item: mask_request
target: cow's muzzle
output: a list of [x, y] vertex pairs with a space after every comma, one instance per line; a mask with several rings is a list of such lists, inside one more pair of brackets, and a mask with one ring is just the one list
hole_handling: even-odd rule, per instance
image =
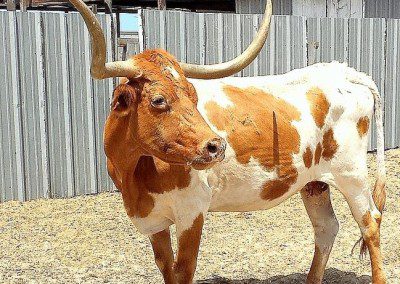
[[189, 163], [192, 166], [197, 169], [203, 169], [211, 167], [214, 164], [223, 160], [225, 156], [226, 145], [227, 145], [224, 139], [220, 138], [215, 138], [211, 140], [210, 140], [205, 143], [205, 145], [200, 152], [201, 154], [194, 159], [194, 160]]

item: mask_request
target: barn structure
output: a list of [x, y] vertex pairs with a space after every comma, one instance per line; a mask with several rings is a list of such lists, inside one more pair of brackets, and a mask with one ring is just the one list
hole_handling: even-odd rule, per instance
[[[334, 17], [355, 18], [359, 17], [374, 18], [400, 18], [400, 0], [382, 0], [378, 1], [374, 0], [273, 0], [274, 8], [273, 14], [278, 15], [288, 15], [314, 17]], [[85, 2], [96, 10], [109, 12], [136, 11], [141, 8], [181, 9], [189, 11], [195, 11], [199, 12], [203, 11], [228, 12], [258, 14], [262, 13], [265, 6], [265, 0], [158, 0], [86, 0]], [[71, 10], [71, 4], [66, 0], [0, 0], [0, 8], [7, 8], [7, 10], [14, 10], [18, 8], [22, 11], [31, 10]]]
[[[360, 18], [400, 18], [400, 0], [274, 0], [274, 14], [279, 15], [287, 15], [313, 17], [325, 17]], [[257, 14], [262, 13], [265, 2], [265, 0], [236, 0], [236, 13], [252, 13]]]

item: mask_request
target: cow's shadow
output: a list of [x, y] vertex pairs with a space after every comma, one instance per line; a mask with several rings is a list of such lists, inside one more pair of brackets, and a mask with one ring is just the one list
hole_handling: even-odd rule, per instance
[[[261, 279], [254, 279], [252, 278], [239, 280], [235, 279], [231, 279], [218, 276], [214, 276], [209, 279], [199, 280], [195, 283], [200, 284], [301, 284], [305, 283], [306, 279], [306, 274], [294, 273], [294, 274], [274, 276], [263, 280]], [[371, 283], [371, 276], [364, 275], [357, 277], [355, 273], [343, 271], [333, 268], [325, 270], [325, 274], [323, 284], [337, 284], [341, 283], [352, 284], [367, 284]]]

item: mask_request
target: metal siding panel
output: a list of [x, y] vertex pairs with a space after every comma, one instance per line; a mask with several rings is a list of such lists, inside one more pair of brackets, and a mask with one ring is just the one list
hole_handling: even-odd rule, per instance
[[[257, 34], [259, 27], [259, 22], [258, 20], [259, 16], [257, 15], [253, 15], [252, 17], [252, 21], [250, 31], [251, 39], [249, 40], [253, 41], [254, 38]], [[260, 58], [256, 58], [250, 65], [248, 68], [252, 71], [251, 72], [252, 76], [256, 76], [260, 74], [259, 71], [259, 62]]]
[[[266, 4], [266, 0], [236, 0], [236, 13], [247, 14], [260, 14], [264, 13], [265, 6]], [[291, 15], [292, 13], [292, 0], [274, 0], [273, 3], [273, 14], [276, 15]]]
[[308, 63], [311, 65], [317, 62], [329, 62], [333, 61], [346, 62], [348, 61], [348, 20], [339, 18], [312, 18], [307, 20], [307, 37], [309, 42], [308, 49]]
[[261, 65], [266, 65], [266, 69], [265, 73], [261, 73], [260, 75], [270, 75], [275, 74], [276, 70], [275, 66], [276, 56], [275, 50], [276, 40], [276, 31], [275, 27], [276, 27], [275, 21], [275, 17], [272, 17], [271, 22], [271, 27], [274, 27], [270, 30], [269, 35], [267, 41], [263, 49], [266, 55], [266, 62], [262, 62]]
[[326, 0], [327, 6], [327, 16], [329, 17], [354, 18], [359, 18], [363, 17], [363, 0], [328, 0], [327, 2]]
[[[50, 13], [30, 12], [26, 13], [12, 12], [0, 12], [0, 22], [1, 44], [4, 48], [0, 52], [0, 57], [3, 63], [0, 67], [0, 83], [4, 90], [1, 95], [4, 102], [1, 106], [0, 121], [2, 126], [0, 132], [1, 145], [0, 158], [1, 169], [0, 174], [0, 201], [16, 199], [25, 200], [46, 197], [62, 197], [113, 189], [112, 183], [107, 176], [106, 165], [102, 142], [103, 125], [108, 112], [109, 99], [114, 85], [114, 80], [105, 80], [94, 83], [90, 78], [89, 69], [90, 57], [88, 33], [79, 14]], [[100, 21], [105, 31], [109, 52], [111, 49], [111, 19], [99, 14]], [[111, 51], [108, 55], [108, 60], [113, 60]], [[78, 185], [75, 192], [74, 184]]]
[[316, 0], [305, 0], [303, 1], [294, 1], [292, 5], [292, 14], [296, 16], [318, 17], [326, 17], [327, 13], [327, 8], [326, 1]]
[[[241, 54], [243, 47], [242, 35], [241, 30], [241, 24], [242, 26], [241, 19], [241, 15], [237, 15], [239, 14], [235, 15], [236, 27], [236, 36], [237, 34], [236, 41], [236, 53], [237, 55]], [[243, 76], [243, 70], [239, 72], [234, 76]]]
[[218, 28], [215, 14], [207, 13], [205, 15], [204, 13], [205, 33], [205, 63], [208, 64], [212, 64], [217, 63], [218, 45], [218, 34], [217, 32]]
[[365, 0], [364, 6], [365, 12], [365, 17], [368, 18], [400, 18], [400, 3], [398, 0], [394, 1], [388, 0], [382, 0], [378, 1], [374, 0]]
[[223, 18], [223, 14], [219, 13], [221, 14], [217, 14], [217, 23], [218, 28], [217, 33], [217, 47], [218, 51], [217, 62], [220, 63], [224, 61], [224, 57], [223, 50], [225, 46], [224, 42], [224, 33]]
[[[93, 141], [95, 144], [94, 161], [96, 168], [97, 179], [96, 192], [102, 192], [112, 190], [112, 184], [108, 176], [106, 164], [106, 157], [104, 151], [103, 135], [105, 122], [108, 115], [113, 89], [113, 79], [108, 79], [104, 80], [92, 80], [93, 104], [94, 110], [93, 114], [94, 124], [94, 134], [95, 140]], [[111, 25], [111, 15], [99, 14], [97, 16], [105, 34], [107, 45], [107, 60], [112, 62], [112, 43], [111, 39], [113, 31]]]
[[400, 19], [400, 1], [396, 0], [391, 2], [391, 6], [390, 8], [391, 10], [390, 17], [396, 19]]
[[307, 47], [308, 51], [308, 64], [311, 65], [315, 63], [320, 62], [321, 52], [320, 46], [321, 42], [321, 24], [320, 19], [314, 18], [308, 18], [307, 21], [307, 39], [308, 43]]
[[0, 54], [3, 64], [0, 65], [0, 74], [1, 97], [3, 102], [0, 106], [1, 112], [0, 116], [1, 128], [1, 153], [0, 157], [1, 165], [1, 194], [0, 201], [16, 200], [25, 201], [25, 193], [23, 147], [21, 117], [21, 112], [19, 80], [19, 76], [17, 37], [17, 24], [15, 12], [6, 12], [0, 11], [0, 25], [1, 45]]
[[[186, 57], [187, 51], [186, 49], [187, 45], [187, 33], [178, 32], [180, 36], [179, 36], [178, 40], [180, 44], [180, 49], [179, 47], [180, 55], [180, 60], [184, 62], [186, 61]], [[185, 19], [185, 14], [184, 12], [180, 12], [179, 17], [179, 21], [180, 31], [183, 30], [185, 30], [186, 24]]]
[[241, 41], [238, 41], [237, 38], [240, 37], [240, 26], [238, 21], [236, 20], [238, 16], [233, 14], [223, 14], [223, 29], [224, 45], [220, 47], [223, 53], [223, 61], [227, 61], [233, 59], [238, 55], [238, 51], [241, 50]]
[[290, 71], [291, 63], [291, 57], [290, 53], [291, 47], [291, 40], [290, 21], [290, 17], [284, 16], [276, 16], [275, 19], [275, 27], [274, 25], [276, 35], [275, 44], [275, 51], [276, 55], [275, 68], [276, 74], [282, 74]]
[[385, 81], [385, 126], [386, 146], [392, 148], [400, 146], [400, 100], [399, 96], [400, 90], [400, 84], [398, 67], [400, 63], [400, 20], [392, 20], [387, 21], [387, 28], [386, 69], [386, 77], [391, 79]]
[[[240, 15], [241, 36], [242, 46], [240, 52], [242, 52], [248, 47], [252, 40], [252, 28], [253, 20], [251, 15], [249, 14]], [[252, 69], [253, 63], [252, 63], [241, 72], [242, 76], [247, 77], [255, 75]]]
[[48, 133], [51, 197], [69, 197], [74, 196], [73, 164], [72, 149], [71, 122], [71, 112], [69, 82], [67, 66], [68, 62], [67, 45], [66, 18], [65, 13], [43, 13], [44, 39], [46, 64], [45, 65], [47, 99], [48, 115]]
[[93, 110], [92, 105], [92, 82], [90, 78], [89, 39], [85, 25], [79, 14], [70, 12], [67, 16], [69, 39], [69, 60], [70, 84], [72, 115], [72, 122], [74, 169], [74, 179], [76, 194], [87, 194], [92, 193], [95, 189], [93, 185], [93, 180], [95, 180], [95, 175], [93, 175], [93, 165], [91, 160], [93, 151], [92, 135], [93, 130], [91, 120]]
[[291, 47], [290, 53], [291, 57], [291, 70], [304, 67], [307, 65], [307, 53], [306, 30], [306, 19], [303, 17], [286, 17], [290, 19], [290, 34], [292, 34], [290, 47]]
[[165, 36], [166, 40], [166, 50], [167, 50], [173, 55], [179, 59], [179, 55], [177, 47], [180, 44], [176, 41], [176, 37], [180, 35], [176, 26], [176, 18], [179, 17], [179, 14], [175, 12], [166, 11], [166, 17], [165, 21], [166, 27], [166, 32]]
[[42, 148], [40, 122], [41, 118], [40, 111], [40, 102], [38, 93], [42, 91], [43, 78], [40, 73], [42, 72], [40, 64], [41, 50], [37, 50], [36, 37], [40, 32], [40, 18], [40, 14], [36, 12], [26, 13], [17, 12], [18, 29], [19, 39], [19, 61], [21, 73], [21, 97], [22, 119], [23, 138], [24, 142], [23, 148], [25, 171], [25, 178], [27, 199], [34, 199], [44, 197], [43, 188], [48, 187], [45, 183], [44, 175], [46, 174], [42, 167], [43, 152], [47, 150]]
[[48, 154], [48, 136], [47, 113], [47, 96], [45, 86], [44, 53], [43, 40], [43, 33], [41, 21], [42, 21], [41, 13], [34, 13], [35, 17], [35, 26], [37, 27], [35, 35], [35, 41], [37, 53], [37, 58], [36, 56], [37, 64], [37, 69], [38, 87], [37, 91], [38, 99], [39, 117], [40, 139], [41, 161], [41, 168], [39, 168], [42, 172], [42, 192], [39, 197], [50, 198], [50, 178]]

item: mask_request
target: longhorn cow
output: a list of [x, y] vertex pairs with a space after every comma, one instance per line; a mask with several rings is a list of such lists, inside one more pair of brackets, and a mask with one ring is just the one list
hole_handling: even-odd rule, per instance
[[[267, 1], [265, 18], [258, 34], [247, 50], [233, 61], [209, 66], [200, 66], [178, 63], [174, 57], [162, 50], [148, 50], [126, 61], [105, 63], [105, 38], [96, 18], [81, 0], [70, 0], [83, 16], [92, 38], [92, 74], [93, 78], [126, 77], [114, 91], [110, 113], [105, 126], [104, 142], [109, 174], [122, 195], [127, 214], [140, 232], [149, 236], [153, 249], [156, 263], [163, 275], [165, 283], [192, 283], [195, 270], [203, 223], [207, 212], [264, 210], [276, 206], [299, 191], [315, 231], [315, 253], [306, 283], [321, 283], [326, 265], [339, 226], [331, 205], [329, 185], [334, 185], [342, 192], [362, 233], [362, 252], [369, 251], [371, 262], [373, 283], [386, 283], [380, 248], [380, 222], [385, 200], [384, 142], [381, 99], [377, 87], [370, 77], [340, 63], [318, 64], [277, 76], [245, 78], [222, 78], [233, 74], [248, 65], [260, 51], [267, 37], [272, 10], [271, 1]], [[377, 153], [378, 173], [375, 186], [371, 191], [367, 181], [367, 136], [374, 109], [377, 129]], [[176, 224], [178, 244], [176, 260], [172, 251], [169, 227]]]

